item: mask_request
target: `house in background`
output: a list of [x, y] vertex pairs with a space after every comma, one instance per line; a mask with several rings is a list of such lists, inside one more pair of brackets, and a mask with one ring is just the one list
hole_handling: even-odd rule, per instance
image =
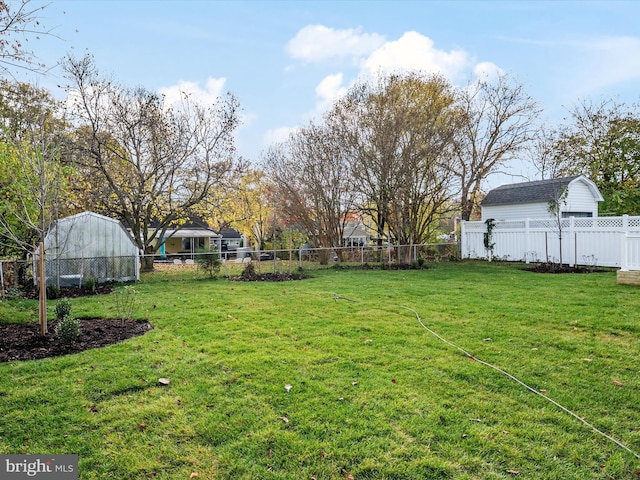
[[224, 228], [219, 231], [221, 238], [221, 242], [219, 250], [224, 258], [231, 257], [235, 257], [239, 248], [246, 246], [246, 237], [233, 228]]
[[192, 218], [183, 225], [174, 229], [167, 229], [163, 238], [158, 240], [158, 246], [155, 252], [162, 257], [160, 258], [173, 257], [193, 258], [195, 253], [199, 250], [214, 247], [219, 251], [221, 250], [221, 235], [212, 229], [202, 221], [198, 219]]
[[[482, 221], [493, 219], [498, 221], [507, 220], [521, 220], [526, 218], [537, 219], [551, 218], [553, 215], [549, 210], [550, 201], [560, 201], [560, 211], [562, 218], [577, 217], [598, 217], [598, 203], [603, 201], [603, 197], [594, 182], [582, 175], [568, 177], [505, 185], [496, 188], [490, 191], [481, 203], [482, 213]], [[566, 196], [562, 195], [566, 190]]]
[[360, 247], [368, 245], [371, 240], [371, 229], [364, 223], [363, 216], [360, 214], [355, 212], [351, 212], [347, 214], [342, 236], [343, 242], [343, 246], [348, 247]]

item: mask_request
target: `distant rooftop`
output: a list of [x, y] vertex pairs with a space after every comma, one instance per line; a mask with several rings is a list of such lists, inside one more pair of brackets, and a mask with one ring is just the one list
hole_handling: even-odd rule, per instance
[[547, 202], [556, 198], [561, 191], [569, 185], [569, 183], [581, 176], [579, 175], [562, 178], [543, 180], [513, 184], [503, 185], [490, 191], [481, 203], [483, 206], [490, 205], [514, 204], [521, 203]]

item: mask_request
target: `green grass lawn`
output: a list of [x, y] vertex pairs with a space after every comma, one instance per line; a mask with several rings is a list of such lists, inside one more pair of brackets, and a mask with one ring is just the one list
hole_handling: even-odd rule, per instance
[[[432, 336], [404, 306], [414, 309], [429, 328], [485, 361], [501, 367], [639, 453], [640, 449], [640, 289], [616, 284], [615, 272], [582, 275], [548, 275], [525, 272], [518, 265], [473, 263], [437, 263], [431, 269], [399, 271], [321, 270], [305, 281], [274, 283], [248, 283], [196, 278], [194, 274], [148, 274], [137, 287], [140, 302], [135, 317], [149, 319], [156, 328], [147, 334], [106, 348], [53, 359], [0, 364], [0, 453], [78, 453], [81, 479], [188, 479], [195, 473], [202, 479], [497, 479], [640, 479], [640, 460], [545, 400]], [[115, 316], [113, 295], [72, 299], [73, 313], [79, 316]], [[0, 318], [6, 321], [36, 321], [35, 302], [0, 303]], [[159, 386], [159, 377], [171, 379], [169, 386]], [[335, 293], [350, 300], [333, 301]]]

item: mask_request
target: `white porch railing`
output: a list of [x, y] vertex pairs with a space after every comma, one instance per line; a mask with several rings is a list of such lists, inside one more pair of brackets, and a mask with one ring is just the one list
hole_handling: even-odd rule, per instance
[[640, 270], [640, 234], [625, 233], [622, 237], [621, 254], [621, 271]]

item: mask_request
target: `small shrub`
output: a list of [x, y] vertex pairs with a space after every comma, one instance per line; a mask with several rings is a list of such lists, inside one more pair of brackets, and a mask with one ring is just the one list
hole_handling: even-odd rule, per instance
[[5, 291], [5, 295], [7, 299], [19, 299], [23, 297], [23, 294], [20, 288], [14, 285], [10, 285], [6, 287]]
[[117, 314], [123, 323], [127, 320], [131, 320], [138, 305], [137, 291], [132, 285], [128, 285], [114, 291]]
[[55, 313], [57, 321], [60, 322], [65, 318], [70, 316], [71, 308], [71, 301], [67, 298], [61, 298], [55, 307]]
[[424, 265], [426, 261], [425, 260], [423, 257], [420, 257], [417, 259], [418, 267], [422, 268]]
[[69, 315], [59, 319], [55, 330], [58, 337], [63, 344], [68, 346], [74, 343], [77, 339], [80, 333], [80, 322], [75, 318]]
[[94, 277], [86, 277], [84, 280], [84, 286], [86, 290], [87, 291], [93, 294], [96, 292], [97, 283], [97, 279]]
[[209, 273], [210, 279], [217, 275], [220, 270], [222, 263], [219, 257], [218, 250], [214, 247], [207, 249], [199, 249], [195, 257], [198, 267], [204, 270]]
[[46, 287], [46, 294], [47, 298], [52, 299], [56, 299], [60, 298], [61, 292], [60, 288], [56, 285], [50, 285]]

